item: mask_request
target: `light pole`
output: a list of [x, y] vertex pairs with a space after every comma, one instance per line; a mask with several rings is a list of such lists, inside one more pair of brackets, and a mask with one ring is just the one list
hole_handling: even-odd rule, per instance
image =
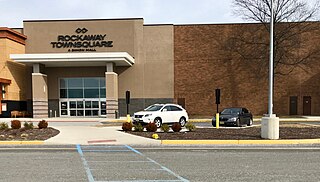
[[273, 81], [274, 73], [273, 75], [274, 69], [273, 63], [274, 61], [274, 55], [273, 51], [274, 47], [274, 4], [275, 6], [274, 0], [271, 0], [270, 6], [271, 10], [270, 17], [270, 47], [269, 68], [269, 84], [268, 105], [268, 116], [266, 117], [262, 117], [261, 122], [261, 136], [262, 138], [273, 139], [279, 139], [279, 118], [274, 114], [273, 113]]
[[270, 48], [269, 65], [269, 88], [268, 105], [268, 113], [269, 117], [271, 117], [273, 113], [273, 71], [274, 67], [273, 66], [274, 58], [273, 54], [274, 44], [274, 4], [273, 0], [271, 0], [271, 5], [270, 30]]

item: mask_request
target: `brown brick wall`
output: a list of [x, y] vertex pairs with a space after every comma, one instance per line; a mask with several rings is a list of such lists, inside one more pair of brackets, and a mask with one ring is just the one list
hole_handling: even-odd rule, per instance
[[[216, 112], [215, 97], [215, 88], [221, 88], [221, 104], [218, 108], [232, 107], [241, 106], [246, 107], [256, 115], [261, 115], [267, 113], [268, 103], [268, 64], [258, 64], [253, 60], [244, 61], [234, 52], [240, 47], [226, 48], [230, 37], [240, 29], [251, 30], [262, 25], [256, 24], [225, 24], [221, 25], [180, 25], [174, 26], [174, 85], [175, 99], [181, 98], [185, 98], [185, 107], [190, 115], [200, 115], [211, 116]], [[275, 77], [274, 104], [274, 113], [281, 115], [289, 115], [289, 96], [298, 96], [298, 114], [302, 116], [303, 105], [302, 100], [303, 96], [312, 96], [312, 115], [320, 115], [320, 68], [319, 57], [313, 57], [310, 61], [306, 62], [298, 67], [289, 75]], [[312, 35], [312, 42], [309, 34], [303, 36], [307, 44], [314, 44], [320, 41], [319, 31]], [[261, 70], [256, 68], [262, 68]]]

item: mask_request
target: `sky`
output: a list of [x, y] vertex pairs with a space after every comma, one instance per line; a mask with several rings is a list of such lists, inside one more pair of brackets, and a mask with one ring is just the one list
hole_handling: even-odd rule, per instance
[[18, 28], [23, 26], [23, 20], [37, 20], [60, 19], [98, 19], [121, 18], [144, 18], [144, 24], [181, 24], [204, 23], [233, 23], [242, 22], [241, 19], [233, 15], [231, 5], [232, 0], [0, 0], [0, 27]]
[[[0, 27], [20, 28], [23, 27], [23, 20], [42, 20], [87, 19], [102, 19], [125, 18], [144, 18], [144, 24], [193, 24], [216, 23], [239, 23], [244, 21], [233, 13], [232, 0], [0, 0]], [[315, 2], [320, 0], [304, 0], [308, 2]]]

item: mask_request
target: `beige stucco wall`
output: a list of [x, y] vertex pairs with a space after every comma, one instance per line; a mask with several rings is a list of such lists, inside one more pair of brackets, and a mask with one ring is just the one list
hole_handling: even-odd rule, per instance
[[[68, 48], [52, 48], [51, 42], [57, 40], [58, 35], [76, 35], [75, 30], [78, 28], [85, 28], [89, 31], [85, 34], [106, 34], [107, 40], [113, 41], [113, 47], [100, 48], [96, 48], [96, 52], [128, 52], [135, 60], [135, 64], [131, 67], [116, 67], [115, 71], [118, 75], [118, 94], [119, 98], [125, 98], [125, 91], [130, 89], [132, 98], [173, 98], [173, 25], [147, 26], [143, 26], [143, 19], [124, 19], [122, 20], [86, 20], [64, 21], [28, 21], [24, 22], [24, 34], [28, 36], [27, 42], [26, 53], [64, 53], [68, 52]], [[106, 67], [79, 67], [77, 68], [45, 68], [45, 72], [48, 76], [49, 92], [49, 99], [58, 99], [58, 77], [70, 77], [95, 76], [104, 77]]]
[[146, 58], [144, 72], [144, 82], [146, 83], [144, 89], [144, 94], [146, 98], [174, 98], [174, 58], [173, 29], [173, 25], [155, 25], [153, 26], [144, 26], [144, 47]]
[[32, 73], [32, 78], [33, 86], [32, 90], [33, 94], [33, 100], [40, 101], [48, 101], [48, 94], [47, 79], [47, 75], [39, 73]]
[[[134, 48], [135, 36], [135, 23], [144, 21], [141, 19], [134, 19], [130, 20], [88, 20], [58, 21], [24, 21], [24, 33], [28, 38], [26, 41], [27, 46], [26, 49], [26, 53], [67, 53], [69, 48], [53, 48], [51, 42], [57, 41], [58, 35], [87, 35], [106, 34], [106, 40], [113, 41], [113, 47], [104, 47], [96, 48], [96, 52], [128, 52], [130, 55], [135, 56]], [[84, 34], [80, 33], [78, 34], [75, 32], [77, 28], [86, 28], [88, 31]]]
[[10, 60], [10, 54], [23, 54], [25, 51], [25, 47], [21, 44], [9, 39], [1, 38], [0, 41], [0, 78], [3, 78], [11, 80], [11, 84], [7, 87], [7, 94], [5, 99], [8, 100], [25, 100], [26, 98], [26, 81], [25, 77], [26, 71], [26, 66], [22, 64], [17, 63]]

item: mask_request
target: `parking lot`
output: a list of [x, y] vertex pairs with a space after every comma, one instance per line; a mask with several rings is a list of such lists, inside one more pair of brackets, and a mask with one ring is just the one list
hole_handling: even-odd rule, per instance
[[134, 147], [123, 145], [75, 145], [71, 146], [40, 146], [0, 147], [0, 173], [1, 177], [0, 181], [18, 181], [37, 182], [44, 181], [48, 182], [55, 181], [87, 181], [91, 182], [95, 181], [139, 181], [143, 182], [154, 181], [172, 182], [179, 181], [319, 181], [320, 177], [318, 174], [318, 165], [320, 161], [319, 154], [320, 150], [319, 145], [278, 147], [277, 146], [263, 147], [236, 147], [226, 146], [214, 147], [210, 146], [194, 147], [159, 147], [161, 148], [139, 146]]

